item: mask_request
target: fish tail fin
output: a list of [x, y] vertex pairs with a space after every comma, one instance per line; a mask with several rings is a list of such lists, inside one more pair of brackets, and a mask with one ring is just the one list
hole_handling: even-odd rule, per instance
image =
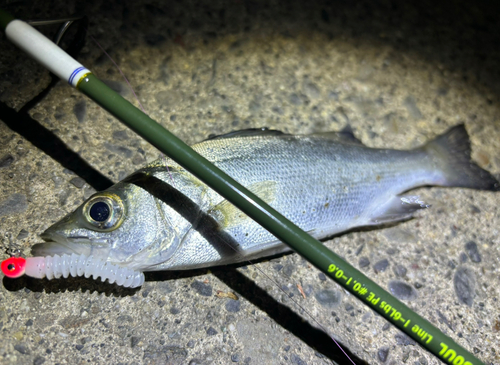
[[440, 166], [445, 176], [445, 181], [438, 185], [457, 187], [463, 187], [481, 190], [500, 191], [500, 183], [492, 174], [478, 166], [471, 158], [471, 149], [469, 136], [463, 123], [450, 129], [445, 133], [439, 136], [422, 147], [435, 158], [437, 158]]

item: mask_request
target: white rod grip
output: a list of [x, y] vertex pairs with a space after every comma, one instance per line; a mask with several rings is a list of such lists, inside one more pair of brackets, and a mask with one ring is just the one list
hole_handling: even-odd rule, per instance
[[24, 51], [61, 79], [65, 80], [74, 87], [76, 87], [80, 79], [90, 71], [70, 56], [50, 40], [30, 25], [20, 20], [13, 20], [7, 26], [5, 30], [7, 38]]

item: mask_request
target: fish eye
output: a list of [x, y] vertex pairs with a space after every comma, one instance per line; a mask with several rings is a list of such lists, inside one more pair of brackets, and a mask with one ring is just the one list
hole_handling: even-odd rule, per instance
[[102, 193], [89, 199], [83, 206], [83, 214], [87, 222], [91, 224], [95, 228], [106, 231], [113, 230], [119, 227], [122, 221], [124, 207], [121, 199], [117, 195], [106, 193]]
[[97, 201], [90, 207], [89, 214], [92, 219], [98, 222], [102, 222], [106, 221], [109, 217], [110, 213], [111, 213], [110, 208], [105, 202], [101, 201]]

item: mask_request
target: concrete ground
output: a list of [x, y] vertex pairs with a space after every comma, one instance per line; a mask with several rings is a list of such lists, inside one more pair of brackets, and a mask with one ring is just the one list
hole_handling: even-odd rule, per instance
[[[0, 6], [22, 19], [45, 19], [78, 13], [89, 16], [89, 31], [124, 71], [148, 114], [188, 143], [233, 130], [265, 126], [294, 134], [340, 130], [348, 126], [367, 146], [406, 149], [420, 145], [462, 122], [471, 136], [474, 160], [481, 166], [500, 176], [500, 53], [498, 8], [458, 1], [424, 2], [372, 1], [202, 1], [130, 2], [117, 1], [71, 2], [0, 2]], [[287, 292], [340, 342], [357, 364], [439, 364], [438, 360], [295, 254], [252, 265], [175, 273], [148, 274], [146, 284], [138, 290], [125, 290], [109, 284], [79, 278], [63, 280], [3, 279], [0, 289], [0, 363], [7, 364], [241, 364], [345, 364], [348, 360], [302, 309], [285, 297]], [[18, 250], [26, 257], [42, 231], [79, 205], [96, 190], [103, 189], [157, 157], [160, 153], [64, 82], [52, 84], [48, 73], [0, 36], [0, 260]], [[488, 365], [500, 363], [500, 269], [500, 194], [455, 188], [426, 188], [415, 191], [433, 207], [409, 221], [376, 230], [363, 230], [341, 235], [325, 244], [397, 296]], [[136, 105], [121, 75], [89, 36], [77, 59]], [[49, 26], [39, 29], [52, 36], [57, 28]], [[232, 292], [239, 300], [225, 297]]]

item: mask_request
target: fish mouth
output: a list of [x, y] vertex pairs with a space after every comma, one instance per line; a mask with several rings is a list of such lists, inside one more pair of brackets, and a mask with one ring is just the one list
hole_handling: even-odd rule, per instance
[[91, 240], [89, 237], [81, 236], [72, 236], [66, 237], [46, 231], [40, 236], [46, 241], [34, 245], [31, 250], [32, 254], [38, 260], [33, 260], [32, 268], [26, 268], [26, 274], [33, 277], [40, 278], [46, 277], [48, 280], [62, 278], [84, 276], [88, 279], [91, 275], [95, 280], [100, 277], [102, 282], [108, 281], [111, 284], [115, 283], [119, 286], [134, 288], [141, 286], [145, 280], [143, 272], [135, 270], [112, 263], [108, 261], [110, 248], [107, 242]]

